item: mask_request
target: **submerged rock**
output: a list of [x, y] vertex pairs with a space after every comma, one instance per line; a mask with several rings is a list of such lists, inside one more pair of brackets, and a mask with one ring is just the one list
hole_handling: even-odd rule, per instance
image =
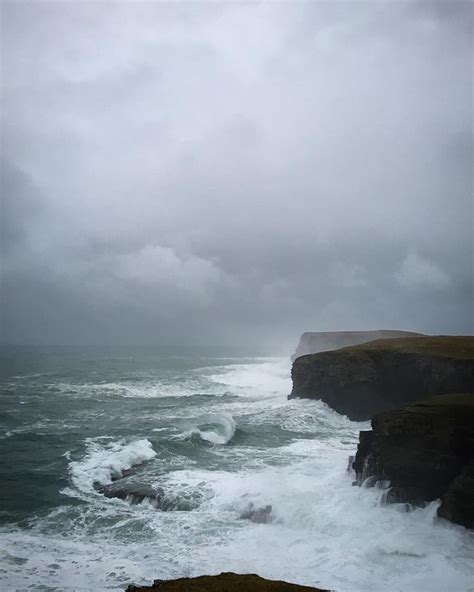
[[240, 518], [249, 520], [256, 523], [269, 523], [273, 521], [272, 510], [272, 505], [267, 505], [263, 507], [257, 507], [251, 502], [244, 511], [240, 514]]
[[326, 590], [279, 581], [268, 580], [254, 574], [237, 574], [228, 572], [210, 576], [202, 576], [191, 578], [183, 578], [165, 581], [161, 580], [156, 580], [152, 586], [138, 586], [130, 585], [125, 592], [241, 592], [330, 592]]
[[133, 505], [140, 504], [144, 502], [148, 502], [157, 509], [163, 511], [190, 511], [196, 509], [200, 504], [202, 500], [202, 496], [196, 494], [168, 495], [161, 486], [155, 488], [148, 485], [135, 482], [129, 482], [125, 479], [120, 479], [108, 485], [99, 487], [97, 490], [106, 497], [121, 499]]
[[325, 351], [329, 351], [360, 344], [375, 340], [391, 338], [399, 338], [420, 337], [424, 334], [407, 331], [391, 330], [373, 330], [371, 331], [344, 331], [322, 332], [306, 332], [302, 334], [294, 356], [293, 360], [301, 356]]
[[127, 482], [123, 480], [118, 480], [109, 485], [102, 486], [96, 489], [107, 498], [115, 498], [125, 500], [133, 505], [148, 501], [157, 505], [164, 496], [164, 490], [161, 488], [154, 488], [148, 485], [132, 482]]
[[460, 337], [438, 336], [379, 340], [337, 350], [303, 356], [295, 360], [292, 367], [293, 390], [289, 398], [301, 397], [322, 400], [339, 413], [347, 415], [352, 420], [366, 420], [379, 413], [416, 401], [421, 397], [453, 392], [464, 392], [471, 389], [474, 382], [474, 337]]
[[384, 496], [384, 501], [388, 503], [400, 502], [421, 505], [425, 502], [441, 499], [438, 515], [469, 528], [474, 528], [474, 393], [442, 395], [399, 409], [376, 415], [372, 421], [372, 431], [361, 431], [359, 445], [353, 465], [359, 485], [369, 477], [379, 480], [390, 480], [391, 487]]

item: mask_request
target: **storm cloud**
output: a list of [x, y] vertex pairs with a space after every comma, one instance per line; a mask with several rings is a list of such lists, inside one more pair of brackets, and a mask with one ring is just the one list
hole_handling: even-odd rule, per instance
[[2, 341], [13, 343], [279, 344], [292, 348], [303, 330], [395, 328], [440, 333], [468, 333], [473, 331], [472, 78], [472, 4], [466, 3], [367, 2], [302, 3], [12, 2], [2, 2]]

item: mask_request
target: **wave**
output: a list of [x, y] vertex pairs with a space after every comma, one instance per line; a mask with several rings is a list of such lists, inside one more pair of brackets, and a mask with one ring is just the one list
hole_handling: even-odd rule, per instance
[[276, 359], [277, 361], [247, 364], [231, 364], [215, 368], [214, 372], [206, 377], [212, 382], [227, 387], [234, 394], [255, 398], [277, 397], [286, 396], [291, 390], [291, 379], [287, 360], [283, 359]]
[[123, 476], [125, 471], [152, 459], [157, 455], [148, 439], [137, 440], [128, 443], [120, 442], [114, 442], [104, 445], [92, 440], [87, 439], [87, 452], [82, 460], [69, 462], [69, 470], [73, 484], [79, 490], [86, 493], [93, 492], [96, 485], [106, 485]]
[[105, 400], [111, 397], [120, 398], [132, 398], [141, 399], [175, 397], [186, 397], [203, 394], [219, 395], [223, 394], [222, 386], [198, 374], [176, 380], [163, 378], [158, 378], [151, 380], [145, 380], [117, 382], [79, 383], [56, 382], [47, 385], [48, 391], [57, 392], [70, 397], [91, 398], [103, 397]]
[[234, 436], [236, 429], [236, 424], [234, 419], [230, 413], [222, 413], [220, 414], [210, 414], [205, 417], [202, 423], [190, 431], [187, 435], [191, 436], [197, 436], [202, 440], [215, 445], [223, 445], [228, 443]]

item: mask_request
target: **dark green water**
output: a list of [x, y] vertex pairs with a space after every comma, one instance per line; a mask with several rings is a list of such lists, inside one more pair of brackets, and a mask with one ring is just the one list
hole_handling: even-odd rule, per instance
[[[380, 506], [380, 491], [353, 488], [346, 472], [347, 456], [354, 452], [360, 427], [315, 401], [286, 401], [291, 388], [289, 358], [264, 358], [256, 352], [225, 351], [221, 349], [79, 348], [1, 348], [0, 367], [1, 406], [0, 411], [0, 585], [11, 590], [123, 590], [128, 582], [228, 570], [257, 572], [263, 575], [345, 591], [390, 589], [395, 590], [469, 590], [474, 577], [474, 541], [467, 531], [435, 520], [436, 504], [410, 514]], [[161, 489], [164, 497], [158, 506], [147, 499], [135, 506], [125, 500], [105, 497], [101, 490], [115, 479], [120, 486]], [[263, 525], [241, 517], [250, 509], [271, 506], [270, 518]]]

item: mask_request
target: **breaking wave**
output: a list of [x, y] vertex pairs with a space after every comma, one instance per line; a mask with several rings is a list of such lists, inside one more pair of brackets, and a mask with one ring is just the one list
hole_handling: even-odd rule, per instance
[[129, 443], [119, 442], [111, 442], [106, 445], [87, 439], [87, 452], [83, 459], [70, 462], [69, 469], [72, 481], [76, 488], [84, 493], [93, 492], [96, 485], [106, 485], [123, 476], [125, 471], [152, 459], [157, 455], [148, 439], [135, 440]]
[[236, 424], [234, 419], [230, 413], [222, 413], [220, 414], [210, 414], [204, 417], [205, 420], [187, 434], [192, 437], [196, 436], [205, 441], [211, 444], [218, 445], [222, 445], [226, 444], [234, 437], [236, 429]]
[[[63, 372], [52, 387], [33, 384], [28, 392], [20, 390], [10, 399], [13, 419], [4, 429], [24, 438], [29, 464], [34, 454], [35, 463], [61, 483], [66, 466], [71, 486], [59, 492], [47, 515], [42, 506], [30, 508], [27, 528], [9, 524], [0, 531], [4, 553], [0, 553], [0, 589], [124, 590], [127, 583], [228, 571], [256, 572], [265, 577], [347, 592], [368, 591], [473, 592], [473, 533], [436, 518], [437, 502], [408, 514], [403, 506], [382, 506], [383, 489], [351, 487], [352, 476], [346, 473], [347, 459], [357, 448], [359, 430], [369, 426], [349, 421], [319, 401], [287, 399], [291, 386], [289, 359], [216, 359], [215, 365], [201, 366], [209, 360], [201, 356], [191, 368], [174, 365], [162, 371], [154, 367], [92, 374], [88, 364], [81, 375]], [[8, 467], [24, 462], [17, 439], [8, 437], [0, 442], [9, 447]], [[44, 463], [43, 451], [61, 456], [54, 468]], [[148, 437], [152, 440], [161, 462], [153, 462], [156, 454]], [[64, 493], [86, 503], [74, 503]], [[85, 382], [78, 388], [74, 380]]]

